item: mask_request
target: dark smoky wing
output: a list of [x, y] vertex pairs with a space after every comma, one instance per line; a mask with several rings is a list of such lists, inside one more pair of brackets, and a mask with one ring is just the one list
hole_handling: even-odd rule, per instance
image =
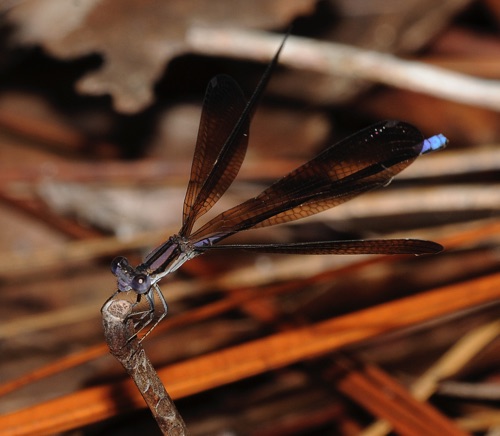
[[416, 128], [406, 123], [393, 121], [385, 121], [364, 129], [333, 145], [317, 156], [276, 182], [257, 196], [217, 216], [192, 235], [193, 240], [211, 239], [213, 243], [239, 231], [251, 228], [263, 227], [288, 222], [309, 216], [340, 204], [371, 189], [388, 184], [395, 175], [412, 163], [421, 152], [424, 138]]

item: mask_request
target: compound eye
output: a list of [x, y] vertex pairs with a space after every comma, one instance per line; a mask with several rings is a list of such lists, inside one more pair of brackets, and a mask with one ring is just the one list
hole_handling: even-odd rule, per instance
[[132, 286], [133, 290], [139, 294], [143, 294], [145, 293], [150, 289], [151, 285], [151, 281], [149, 276], [141, 273], [134, 276], [131, 283], [131, 288]]
[[129, 264], [126, 258], [122, 256], [119, 256], [114, 258], [111, 264], [111, 270], [114, 275], [117, 275], [118, 270], [122, 270], [126, 268]]

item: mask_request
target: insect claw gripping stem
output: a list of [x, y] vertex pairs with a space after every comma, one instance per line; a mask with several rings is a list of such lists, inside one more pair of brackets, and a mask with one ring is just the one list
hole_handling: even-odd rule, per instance
[[[128, 319], [140, 317], [137, 321], [134, 321], [134, 325], [135, 333], [126, 341], [129, 342], [135, 338], [148, 326], [153, 322], [155, 309], [154, 304], [154, 293], [157, 293], [159, 299], [162, 304], [163, 310], [159, 316], [158, 320], [153, 325], [150, 329], [147, 330], [146, 334], [139, 339], [140, 344], [164, 318], [167, 314], [168, 310], [168, 305], [158, 285], [154, 283], [151, 287], [149, 292], [145, 294], [138, 294], [136, 302], [133, 303], [133, 307], [137, 306], [141, 301], [142, 295], [145, 295], [149, 308], [143, 311], [131, 313], [128, 317]], [[117, 291], [108, 301], [115, 297], [120, 291]]]

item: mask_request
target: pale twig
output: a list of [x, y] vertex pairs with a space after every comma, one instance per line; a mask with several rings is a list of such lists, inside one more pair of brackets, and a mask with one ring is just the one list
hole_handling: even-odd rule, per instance
[[134, 381], [152, 413], [163, 434], [181, 436], [188, 433], [184, 422], [177, 410], [135, 334], [132, 321], [129, 317], [133, 307], [129, 301], [110, 298], [104, 305], [101, 311], [106, 341], [111, 353], [122, 365]]
[[470, 382], [445, 381], [439, 387], [438, 394], [443, 395], [450, 396], [458, 398], [479, 400], [496, 401], [500, 400], [500, 384], [496, 382], [474, 383]]
[[[393, 55], [331, 42], [324, 42], [303, 37], [289, 36], [283, 53], [280, 57], [280, 64], [293, 68], [325, 74], [333, 74], [380, 83], [457, 102], [500, 111], [500, 81], [481, 79], [419, 62], [404, 60]], [[207, 55], [226, 56], [262, 61], [270, 59], [283, 39], [282, 35], [264, 32], [227, 28], [213, 28], [201, 26], [193, 26], [187, 33], [186, 39], [193, 51]]]

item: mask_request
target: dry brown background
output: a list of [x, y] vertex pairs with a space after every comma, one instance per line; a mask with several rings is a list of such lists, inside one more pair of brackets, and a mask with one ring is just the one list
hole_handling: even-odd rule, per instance
[[[0, 3], [0, 391], [0, 434], [158, 434], [134, 387], [126, 383], [123, 370], [103, 346], [100, 307], [116, 288], [108, 266], [115, 255], [126, 255], [137, 264], [150, 248], [178, 230], [204, 90], [211, 77], [221, 72], [235, 77], [249, 97], [277, 45], [270, 31], [280, 37], [293, 24], [292, 34], [306, 38], [311, 51], [295, 51], [291, 36], [251, 126], [249, 151], [239, 177], [218, 210], [244, 200], [336, 140], [379, 120], [395, 118], [414, 123], [427, 136], [443, 132], [451, 142], [445, 151], [420, 158], [388, 187], [293, 225], [239, 235], [239, 241], [281, 241], [404, 236], [436, 240], [446, 247], [441, 255], [423, 257], [270, 256], [231, 252], [197, 257], [161, 285], [170, 307], [168, 318], [144, 344], [193, 435], [325, 435], [386, 434], [367, 426], [379, 419], [388, 419], [397, 434], [497, 434], [500, 430], [499, 342], [498, 338], [500, 161], [500, 5], [494, 1], [346, 1], [277, 0], [267, 1], [54, 0], [12, 1]], [[337, 43], [393, 55], [394, 65], [406, 67], [398, 86], [391, 86], [397, 74], [383, 59], [368, 71], [359, 70], [351, 57], [333, 67], [310, 54], [325, 49], [319, 42]], [[422, 76], [419, 65], [444, 68], [444, 75]], [[463, 73], [461, 84], [444, 96], [439, 92], [453, 85], [454, 72]], [[420, 383], [420, 403], [411, 398], [411, 386]], [[240, 34], [251, 44], [238, 45]], [[342, 47], [331, 45], [335, 55]]]

